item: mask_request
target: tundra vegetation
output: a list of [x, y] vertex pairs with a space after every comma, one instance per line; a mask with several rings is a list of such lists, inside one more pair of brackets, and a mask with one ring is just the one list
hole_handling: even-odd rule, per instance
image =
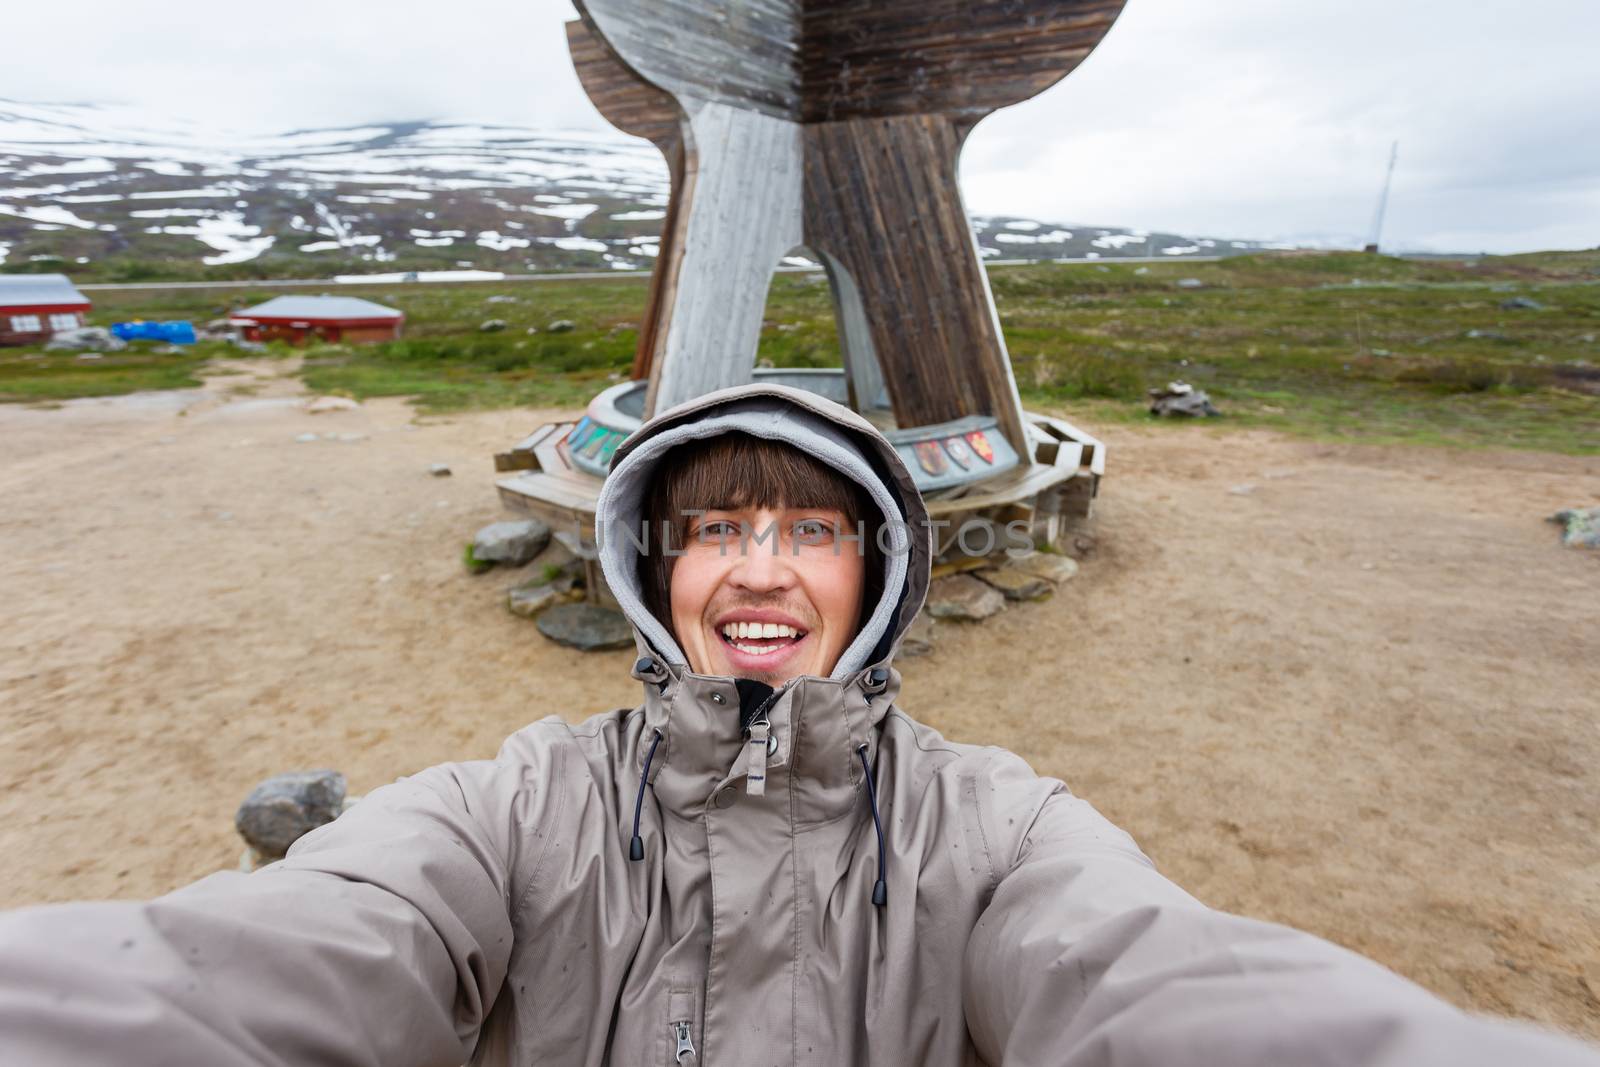
[[[1215, 262], [1041, 264], [990, 268], [992, 286], [1024, 400], [1030, 408], [1066, 415], [1089, 427], [1146, 419], [1145, 390], [1179, 379], [1206, 390], [1225, 414], [1217, 425], [1267, 428], [1337, 439], [1522, 448], [1582, 454], [1600, 453], [1600, 250], [1454, 260], [1419, 260], [1344, 253], [1250, 255]], [[298, 352], [279, 345], [251, 355], [214, 341], [174, 352], [143, 341], [93, 360], [34, 348], [0, 349], [0, 400], [34, 402], [197, 385], [210, 360], [302, 356], [298, 371], [312, 391], [356, 397], [405, 396], [426, 412], [514, 406], [577, 406], [630, 369], [646, 292], [642, 277], [338, 288], [405, 311], [405, 338], [371, 346], [319, 345]], [[837, 366], [840, 355], [828, 289], [820, 275], [782, 274], [773, 280], [757, 359], [778, 366]], [[286, 291], [242, 285], [228, 290], [94, 291], [94, 325], [132, 318], [209, 320]], [[488, 319], [504, 320], [504, 329], [479, 331]], [[547, 328], [561, 319], [575, 325], [562, 333]]]

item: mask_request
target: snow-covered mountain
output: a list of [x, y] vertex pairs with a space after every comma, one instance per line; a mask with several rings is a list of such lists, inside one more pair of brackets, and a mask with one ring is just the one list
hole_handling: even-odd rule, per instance
[[[233, 275], [325, 275], [336, 271], [474, 268], [509, 271], [649, 267], [669, 194], [666, 167], [653, 145], [617, 134], [539, 130], [465, 121], [398, 122], [263, 135], [224, 131], [111, 106], [0, 101], [0, 270], [64, 260], [70, 269], [97, 274], [112, 264], [158, 272], [161, 265]], [[973, 220], [985, 258], [1028, 259], [1097, 256], [1224, 254], [1283, 246], [1005, 217], [978, 217]]]

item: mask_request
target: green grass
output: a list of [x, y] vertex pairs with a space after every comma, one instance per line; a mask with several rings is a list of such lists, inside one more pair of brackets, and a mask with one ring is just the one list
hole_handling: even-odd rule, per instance
[[119, 395], [139, 391], [198, 387], [202, 384], [197, 376], [209, 359], [211, 352], [157, 353], [153, 344], [138, 344], [119, 352], [101, 354], [99, 359], [85, 360], [72, 353], [44, 353], [0, 348], [0, 402], [51, 402], [74, 398]]
[[[990, 278], [1024, 402], [1086, 423], [1147, 422], [1145, 390], [1180, 378], [1208, 391], [1225, 416], [1216, 425], [1262, 427], [1326, 438], [1538, 449], [1572, 453], [1600, 453], [1600, 251], [1444, 261], [1337, 254], [1261, 255], [1209, 263], [1051, 264], [993, 269]], [[576, 406], [629, 373], [647, 288], [641, 279], [338, 288], [406, 311], [405, 339], [375, 346], [325, 346], [306, 350], [302, 373], [311, 390], [355, 396], [409, 396], [426, 412], [510, 406]], [[93, 363], [0, 349], [0, 396], [18, 399], [88, 395], [192, 383], [195, 358], [134, 353]], [[828, 287], [818, 276], [782, 275], [773, 279], [756, 359], [780, 367], [838, 366], [840, 354]], [[284, 290], [97, 292], [95, 321], [133, 317], [209, 319]], [[1504, 310], [1501, 303], [1519, 295], [1538, 301], [1543, 310]], [[552, 333], [549, 324], [562, 318], [576, 324], [570, 332]], [[489, 318], [506, 321], [503, 331], [479, 332]]]

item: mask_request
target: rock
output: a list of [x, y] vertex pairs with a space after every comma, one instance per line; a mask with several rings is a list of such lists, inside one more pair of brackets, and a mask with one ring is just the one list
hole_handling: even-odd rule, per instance
[[301, 433], [295, 437], [295, 441], [299, 443], [311, 443], [320, 440], [316, 433]]
[[441, 463], [435, 463], [430, 465], [429, 472], [432, 476], [439, 477], [445, 477], [453, 475], [451, 469], [448, 465]]
[[533, 582], [513, 587], [507, 591], [507, 609], [513, 614], [524, 617], [531, 618], [553, 605], [566, 600], [565, 594], [552, 586], [542, 582]]
[[1148, 390], [1151, 414], [1163, 417], [1208, 417], [1220, 415], [1220, 411], [1212, 405], [1207, 394], [1185, 383], [1172, 381], [1163, 389]]
[[1077, 561], [1070, 557], [1049, 552], [1032, 552], [1020, 556], [1012, 557], [1007, 566], [1027, 574], [1042, 578], [1055, 585], [1071, 579], [1077, 575], [1079, 568]]
[[933, 649], [935, 624], [926, 612], [918, 614], [901, 640], [898, 653], [900, 658], [914, 658], [928, 654]]
[[993, 616], [1005, 608], [1006, 597], [999, 590], [967, 574], [957, 574], [935, 580], [930, 586], [926, 608], [930, 617], [975, 621]]
[[1526, 297], [1517, 296], [1501, 302], [1499, 306], [1501, 310], [1544, 310], [1544, 305], [1539, 302]]
[[575, 329], [575, 323], [571, 320], [562, 319], [553, 321], [547, 324], [546, 331], [553, 333], [561, 333], [570, 332]]
[[340, 814], [346, 797], [346, 782], [343, 775], [333, 769], [275, 775], [263, 781], [252, 790], [236, 813], [235, 824], [238, 831], [251, 846], [265, 858], [280, 859], [292, 843], [311, 830], [331, 821]]
[[1199, 279], [1193, 277], [1180, 279], [1175, 283], [1177, 287], [1187, 289], [1195, 289], [1202, 288], [1205, 284]]
[[485, 303], [514, 303], [518, 302], [518, 298], [508, 295], [491, 295], [485, 299]]
[[472, 557], [478, 561], [519, 566], [527, 563], [544, 550], [550, 540], [550, 527], [537, 519], [494, 522], [478, 530], [472, 545]]
[[[464, 566], [468, 573], [476, 575], [484, 573], [494, 568], [496, 564], [492, 561], [479, 560], [475, 556], [473, 543], [469, 542], [463, 546], [462, 560]], [[446, 502], [440, 501], [441, 506]]]
[[587, 651], [628, 648], [634, 644], [631, 627], [620, 611], [585, 603], [569, 603], [550, 607], [537, 617], [537, 627], [546, 637], [561, 644]]
[[1583, 509], [1564, 509], [1549, 517], [1547, 521], [1563, 526], [1562, 543], [1568, 547], [1581, 548], [1600, 549], [1600, 506]]
[[1500, 341], [1509, 341], [1510, 339], [1507, 335], [1495, 331], [1481, 330], [1475, 328], [1467, 331], [1464, 336], [1469, 339], [1486, 339]]
[[1092, 534], [1080, 533], [1073, 537], [1072, 551], [1075, 558], [1081, 560], [1093, 554], [1098, 546], [1097, 540]]
[[977, 572], [978, 578], [998, 590], [1008, 599], [1017, 601], [1037, 599], [1053, 591], [1053, 584], [1044, 578], [1010, 566], [1005, 566]]
[[79, 328], [56, 331], [45, 347], [45, 351], [73, 351], [87, 349], [97, 351], [120, 351], [127, 347], [126, 342], [114, 335], [109, 329], [102, 327], [81, 327]]
[[93, 361], [103, 359], [103, 354], [98, 352], [85, 352], [77, 355], [76, 359], [82, 361]]
[[334, 396], [323, 396], [313, 400], [306, 405], [306, 410], [312, 414], [320, 414], [337, 411], [358, 410], [360, 405], [355, 401], [349, 398]]
[[1146, 275], [1150, 273], [1148, 267], [1141, 266], [1134, 271], [1134, 275]]
[[502, 331], [507, 328], [507, 322], [502, 319], [491, 319], [483, 321], [478, 328], [479, 332], [489, 333]]

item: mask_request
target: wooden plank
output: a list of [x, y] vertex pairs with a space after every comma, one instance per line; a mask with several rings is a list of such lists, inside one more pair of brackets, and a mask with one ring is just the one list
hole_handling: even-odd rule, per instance
[[605, 37], [617, 54], [645, 79], [685, 102], [690, 98], [724, 103], [777, 118], [796, 119], [800, 111], [799, 0], [575, 0], [575, 5]]
[[644, 312], [641, 320], [631, 377], [636, 380], [648, 378], [654, 361], [664, 345], [665, 326], [670, 317], [665, 311], [676, 283], [682, 243], [681, 222], [685, 164], [682, 128], [684, 116], [674, 97], [641, 77], [613, 51], [591, 24], [581, 19], [566, 23], [569, 51], [581, 84], [604, 117], [622, 131], [651, 140], [667, 159], [670, 194]]
[[960, 195], [957, 170], [961, 139], [951, 120], [939, 116], [906, 116], [813, 124], [805, 127], [805, 245], [841, 264], [858, 287], [874, 350], [900, 426], [935, 424], [973, 414], [992, 414], [1019, 455], [1031, 459], [1031, 445], [1023, 428], [1021, 406], [999, 324]]
[[992, 111], [1036, 95], [1075, 69], [1109, 31], [1125, 0], [808, 0], [803, 4], [800, 59], [803, 117], [807, 122], [932, 112], [964, 119], [967, 127]]
[[782, 256], [801, 243], [801, 138], [799, 125], [755, 111], [712, 102], [697, 104], [690, 110], [681, 259], [664, 312], [669, 317], [663, 346], [652, 367], [645, 408], [647, 416], [721, 387], [745, 383], [751, 379], [770, 279]]

